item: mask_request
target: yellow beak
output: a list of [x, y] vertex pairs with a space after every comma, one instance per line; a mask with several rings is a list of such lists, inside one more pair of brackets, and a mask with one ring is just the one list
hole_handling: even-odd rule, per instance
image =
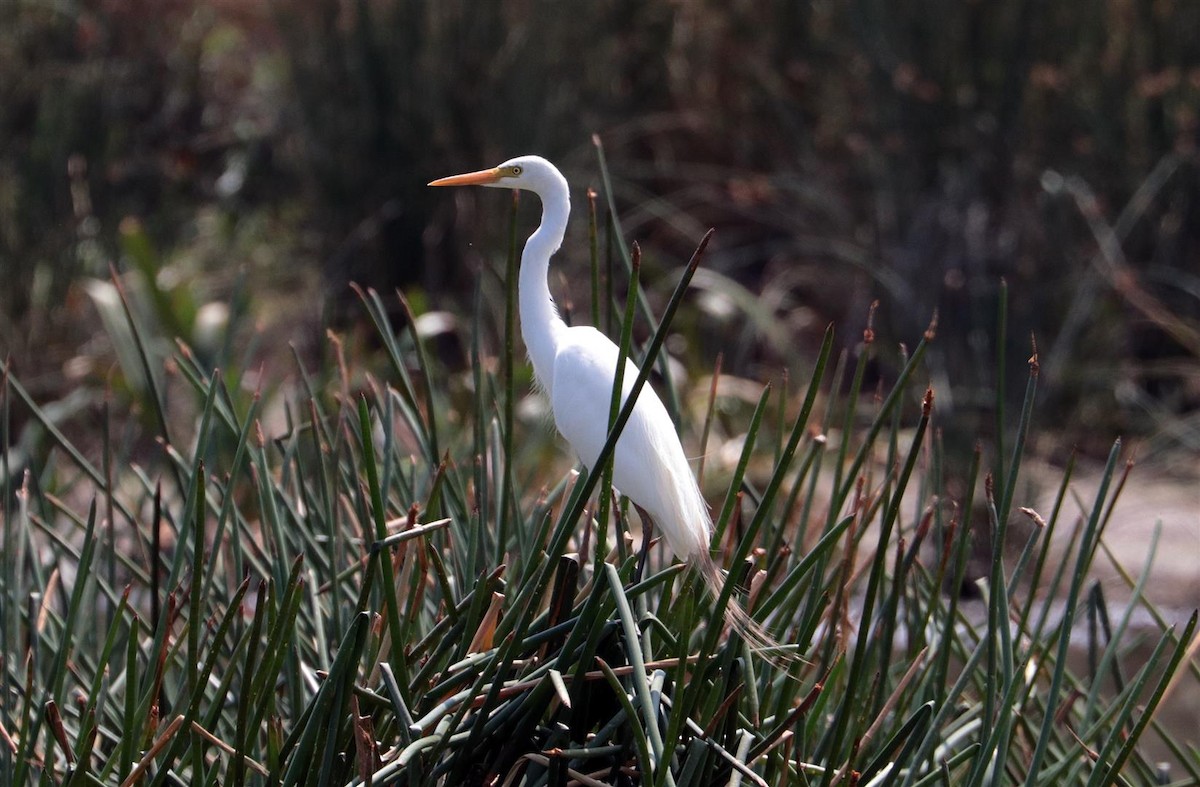
[[448, 186], [481, 185], [496, 183], [502, 176], [499, 167], [441, 178], [430, 182], [427, 186]]

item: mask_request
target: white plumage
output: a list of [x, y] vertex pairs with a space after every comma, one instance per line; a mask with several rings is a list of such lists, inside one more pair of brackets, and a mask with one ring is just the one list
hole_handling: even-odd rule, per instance
[[[685, 561], [707, 551], [712, 525], [703, 499], [667, 411], [654, 390], [645, 385], [616, 445], [613, 466], [613, 486], [651, 514], [673, 553]], [[589, 469], [593, 467], [607, 437], [610, 401], [619, 348], [600, 332], [587, 326], [568, 329], [555, 356], [551, 400], [556, 426]], [[627, 398], [640, 371], [627, 359], [623, 379], [622, 404]]]
[[[559, 170], [539, 156], [523, 156], [509, 160], [495, 168], [436, 180], [430, 186], [476, 185], [533, 191], [542, 200], [542, 223], [526, 242], [522, 256], [518, 291], [522, 335], [538, 382], [550, 399], [556, 426], [588, 468], [592, 468], [607, 438], [611, 397], [619, 350], [611, 340], [591, 326], [568, 327], [560, 317], [550, 294], [547, 279], [550, 258], [562, 244], [570, 208], [568, 185]], [[712, 525], [708, 510], [667, 411], [650, 385], [642, 387], [635, 407], [618, 440], [613, 459], [613, 482], [615, 487], [650, 515], [673, 553], [696, 569], [715, 595], [721, 591], [723, 576], [708, 554]], [[768, 635], [734, 602], [726, 611], [727, 620], [760, 647], [774, 644]], [[635, 365], [627, 359], [623, 379], [622, 402], [628, 397], [639, 372]]]

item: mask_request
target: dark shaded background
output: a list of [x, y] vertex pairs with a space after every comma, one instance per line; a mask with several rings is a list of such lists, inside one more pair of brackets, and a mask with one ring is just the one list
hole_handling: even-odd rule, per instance
[[[750, 316], [729, 307], [719, 285], [701, 301], [693, 341], [679, 353], [706, 367], [724, 350], [727, 371], [765, 380], [834, 321], [844, 344], [852, 347], [876, 298], [881, 346], [915, 342], [937, 308], [941, 327], [931, 366], [941, 411], [985, 432], [991, 422], [998, 290], [1008, 281], [1010, 386], [1018, 402], [1032, 333], [1042, 353], [1042, 412], [1070, 444], [1105, 451], [1114, 432], [1136, 435], [1153, 451], [1200, 449], [1200, 168], [1200, 4], [1178, 0], [851, 2], [420, 2], [413, 0], [194, 3], [181, 0], [99, 0], [74, 4], [0, 3], [0, 345], [42, 400], [64, 397], [72, 387], [112, 383], [111, 352], [81, 282], [119, 270], [142, 270], [159, 323], [219, 357], [231, 347], [205, 332], [229, 323], [268, 348], [288, 340], [319, 353], [322, 326], [360, 319], [348, 281], [407, 290], [421, 309], [469, 310], [476, 281], [504, 253], [505, 200], [426, 190], [429, 179], [537, 151], [561, 163], [583, 204], [583, 187], [600, 183], [591, 134], [604, 142], [624, 228], [647, 249], [648, 281], [665, 281], [709, 225], [719, 239], [705, 265], [761, 297]], [[584, 226], [578, 221], [563, 256], [562, 298], [586, 300]], [[891, 349], [871, 373], [886, 376]]]

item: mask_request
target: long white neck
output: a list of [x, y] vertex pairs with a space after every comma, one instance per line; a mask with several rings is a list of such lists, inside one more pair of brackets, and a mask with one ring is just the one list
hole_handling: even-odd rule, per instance
[[538, 192], [542, 202], [542, 221], [537, 230], [528, 238], [523, 251], [519, 276], [519, 306], [522, 335], [538, 382], [547, 394], [551, 394], [553, 364], [561, 333], [566, 327], [552, 299], [548, 284], [549, 259], [560, 247], [564, 236], [570, 208], [568, 185], [563, 177], [555, 172], [558, 177], [539, 184]]

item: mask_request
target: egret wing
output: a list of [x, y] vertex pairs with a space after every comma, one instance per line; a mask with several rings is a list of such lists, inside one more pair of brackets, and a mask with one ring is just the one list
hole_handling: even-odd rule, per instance
[[[614, 457], [613, 481], [616, 488], [652, 515], [675, 555], [685, 558], [707, 548], [711, 522], [669, 414], [656, 393], [648, 385], [643, 387], [636, 405], [619, 438]], [[586, 326], [569, 329], [555, 357], [552, 405], [556, 425], [586, 466], [593, 467], [607, 436], [612, 387], [619, 349], [600, 332]], [[628, 396], [639, 371], [636, 366], [627, 359], [623, 379], [622, 404]]]

